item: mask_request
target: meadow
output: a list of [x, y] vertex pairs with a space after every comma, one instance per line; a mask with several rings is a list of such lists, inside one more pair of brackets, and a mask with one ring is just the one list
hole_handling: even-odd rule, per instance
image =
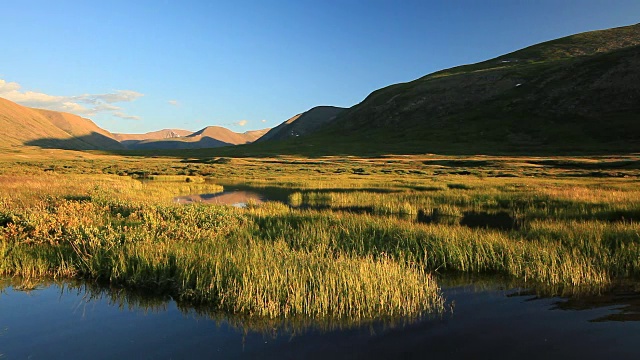
[[[465, 273], [504, 277], [522, 286], [558, 293], [596, 292], [623, 281], [637, 284], [640, 273], [640, 161], [634, 156], [597, 158], [393, 156], [370, 158], [339, 157], [189, 158], [162, 157], [146, 158], [63, 152], [52, 161], [45, 156], [4, 156], [0, 163], [0, 276], [19, 278], [25, 288], [44, 279], [84, 279], [106, 286], [171, 296], [182, 303], [206, 305], [220, 311], [258, 318], [281, 318], [286, 317], [363, 319], [405, 317], [446, 310], [438, 281]], [[202, 204], [178, 205], [171, 200], [178, 195], [221, 192], [228, 183], [289, 190], [290, 194], [286, 203], [249, 204], [246, 208]]]

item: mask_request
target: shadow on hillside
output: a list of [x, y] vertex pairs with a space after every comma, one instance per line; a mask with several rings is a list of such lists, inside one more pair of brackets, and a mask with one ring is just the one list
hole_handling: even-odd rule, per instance
[[111, 138], [96, 132], [87, 135], [65, 139], [51, 138], [45, 138], [37, 139], [25, 142], [23, 145], [39, 147], [43, 149], [53, 149], [76, 150], [102, 150], [106, 151], [119, 150], [123, 150], [126, 148], [119, 142]]
[[181, 138], [160, 140], [126, 140], [121, 142], [128, 150], [178, 150], [199, 149], [216, 148], [228, 146], [233, 146], [234, 144], [225, 142], [209, 137], [203, 137], [196, 141], [185, 141]]
[[[582, 161], [549, 159], [529, 160], [529, 164], [543, 167], [582, 170], [629, 169], [638, 169], [640, 163], [637, 159], [606, 161], [606, 156], [637, 155], [639, 148], [628, 144], [613, 146], [602, 144], [596, 148], [577, 149], [570, 147], [548, 146], [527, 147], [521, 146], [516, 148], [488, 143], [465, 144], [424, 142], [407, 144], [354, 142], [350, 143], [321, 141], [311, 138], [304, 138], [287, 141], [278, 141], [240, 145], [233, 145], [208, 137], [201, 138], [197, 141], [163, 140], [131, 143], [127, 140], [128, 147], [115, 140], [98, 133], [93, 133], [89, 135], [65, 139], [45, 138], [28, 141], [24, 145], [35, 146], [45, 149], [88, 150], [97, 150], [115, 155], [146, 157], [153, 156], [158, 157], [182, 158], [183, 162], [212, 164], [230, 160], [230, 158], [260, 158], [287, 157], [313, 159], [320, 159], [326, 156], [372, 158], [382, 158], [398, 155], [417, 155], [472, 156], [482, 155], [491, 156], [534, 156], [545, 157], [568, 156], [594, 156], [603, 157], [601, 161], [593, 163]], [[424, 160], [424, 165], [435, 165], [457, 167], [490, 167], [498, 165], [490, 160], [446, 159]], [[276, 161], [286, 162], [285, 158]]]
[[[35, 146], [44, 149], [85, 150], [98, 150], [121, 155], [126, 154], [130, 151], [144, 151], [144, 153], [131, 153], [131, 155], [139, 155], [143, 156], [154, 155], [156, 151], [192, 150], [209, 149], [229, 146], [234, 145], [208, 137], [204, 137], [196, 141], [167, 140], [149, 141], [143, 141], [129, 140], [121, 142], [96, 132], [92, 132], [91, 134], [77, 137], [73, 137], [65, 139], [51, 138], [45, 138], [37, 139], [25, 142], [24, 145], [29, 146]], [[174, 156], [181, 156], [178, 152]]]

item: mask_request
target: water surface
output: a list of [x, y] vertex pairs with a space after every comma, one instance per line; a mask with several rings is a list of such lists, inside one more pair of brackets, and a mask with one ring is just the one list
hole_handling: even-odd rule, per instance
[[259, 204], [269, 201], [275, 201], [284, 203], [288, 203], [288, 196], [293, 191], [279, 188], [262, 188], [252, 187], [240, 184], [233, 184], [231, 185], [224, 185], [224, 191], [217, 193], [193, 194], [175, 197], [172, 199], [176, 203], [182, 204], [199, 203], [226, 205], [230, 205], [238, 207], [246, 207], [248, 203]]
[[[207, 204], [230, 205], [237, 207], [245, 207], [249, 204], [261, 204], [268, 201], [280, 202], [293, 208], [321, 210], [328, 210], [336, 212], [344, 212], [360, 214], [377, 214], [373, 206], [334, 206], [329, 202], [325, 203], [321, 201], [310, 204], [303, 203], [294, 205], [290, 203], [289, 196], [295, 192], [305, 193], [305, 190], [297, 190], [275, 187], [255, 187], [240, 183], [224, 184], [224, 191], [217, 193], [211, 193], [193, 194], [174, 197], [173, 202], [181, 204], [202, 203]], [[388, 216], [425, 223], [444, 223], [455, 224], [475, 228], [489, 228], [501, 230], [510, 230], [519, 228], [522, 224], [510, 214], [504, 211], [490, 212], [483, 212], [471, 211], [465, 212], [461, 217], [441, 215], [436, 207], [428, 213], [421, 208], [416, 215], [406, 214], [384, 214]], [[318, 193], [365, 191], [372, 192], [390, 192], [394, 190], [382, 189], [356, 188], [358, 189], [318, 189], [311, 192]]]
[[428, 316], [416, 322], [405, 324], [401, 321], [393, 324], [382, 322], [367, 325], [315, 326], [309, 323], [279, 327], [258, 321], [253, 322], [213, 313], [199, 316], [196, 310], [183, 307], [171, 299], [124, 296], [117, 291], [95, 290], [88, 286], [49, 284], [29, 292], [19, 291], [8, 285], [0, 294], [0, 354], [9, 359], [111, 358], [190, 358], [353, 359], [423, 358], [472, 359], [514, 358], [523, 359], [572, 358], [594, 359], [599, 358], [635, 359], [640, 357], [640, 323], [638, 317], [640, 294], [635, 291], [573, 298], [541, 298], [525, 291], [501, 289], [499, 285], [478, 287], [471, 284], [447, 287], [442, 290], [452, 310], [437, 316]]

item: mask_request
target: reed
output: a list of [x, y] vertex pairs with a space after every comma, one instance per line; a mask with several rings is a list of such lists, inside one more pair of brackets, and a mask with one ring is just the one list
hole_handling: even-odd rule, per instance
[[[621, 278], [637, 279], [640, 274], [640, 191], [634, 178], [571, 178], [560, 176], [532, 177], [490, 177], [492, 170], [484, 170], [477, 176], [442, 174], [443, 168], [427, 168], [422, 161], [400, 159], [384, 162], [354, 158], [332, 162], [320, 161], [233, 159], [231, 163], [167, 165], [166, 160], [154, 160], [147, 166], [155, 168], [157, 180], [141, 181], [125, 176], [97, 174], [68, 174], [58, 170], [35, 174], [34, 164], [0, 174], [0, 275], [31, 278], [87, 278], [117, 286], [169, 295], [190, 303], [212, 304], [219, 310], [254, 317], [360, 318], [413, 316], [424, 311], [441, 311], [443, 300], [432, 273], [496, 274], [537, 286], [552, 288], [599, 287]], [[290, 188], [289, 203], [251, 204], [245, 209], [197, 204], [185, 206], [171, 204], [174, 196], [223, 190], [213, 182], [222, 175], [259, 186]], [[132, 164], [122, 162], [108, 171], [138, 173]], [[81, 171], [96, 171], [97, 165], [87, 165]], [[491, 224], [492, 219], [506, 220], [507, 224]]]
[[559, 243], [529, 240], [503, 232], [487, 229], [473, 229], [457, 225], [430, 224], [425, 225], [412, 222], [366, 215], [309, 213], [291, 213], [281, 215], [261, 216], [257, 221], [266, 239], [287, 238], [294, 249], [308, 249], [325, 246], [336, 252], [364, 256], [387, 256], [411, 264], [419, 264], [432, 271], [444, 272], [448, 271], [482, 273], [500, 273], [527, 280], [548, 284], [563, 284], [577, 286], [593, 284], [607, 284], [615, 274], [637, 274], [637, 262], [624, 261], [621, 266], [617, 260], [630, 259], [639, 254], [635, 246], [612, 250], [604, 246], [591, 245], [607, 256], [602, 258], [594, 257], [594, 250], [588, 246], [580, 247]]
[[241, 210], [227, 207], [155, 205], [110, 201], [97, 197], [90, 200], [45, 199], [23, 208], [17, 203], [10, 207], [9, 220], [0, 233], [2, 246], [0, 274], [25, 278], [60, 277], [80, 277], [128, 287], [170, 294], [176, 298], [194, 303], [208, 303], [228, 312], [273, 318], [281, 316], [336, 317], [363, 318], [407, 316], [427, 311], [442, 311], [443, 301], [437, 285], [421, 267], [387, 259], [334, 253], [325, 248], [299, 250], [291, 249], [285, 240], [267, 241], [253, 235], [255, 224]]

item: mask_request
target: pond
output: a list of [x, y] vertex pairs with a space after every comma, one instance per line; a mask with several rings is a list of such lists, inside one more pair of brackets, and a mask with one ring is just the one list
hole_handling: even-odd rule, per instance
[[[296, 192], [302, 193], [306, 190], [295, 190], [277, 187], [256, 187], [240, 183], [222, 183], [224, 191], [217, 193], [192, 194], [174, 197], [172, 202], [180, 204], [202, 203], [206, 204], [229, 205], [243, 208], [250, 204], [261, 204], [268, 201], [278, 202], [301, 209], [330, 210], [336, 212], [362, 213], [377, 214], [373, 206], [333, 206], [327, 203], [317, 202], [310, 204], [305, 203], [293, 205], [290, 200], [290, 195]], [[420, 209], [416, 215], [406, 214], [386, 214], [384, 215], [425, 223], [453, 223], [474, 228], [489, 228], [501, 230], [508, 230], [520, 228], [521, 224], [506, 211], [485, 212], [471, 211], [465, 212], [459, 217], [446, 216], [438, 213], [438, 209], [434, 208], [428, 213]], [[391, 192], [391, 190], [364, 188], [366, 189], [330, 189], [312, 190], [316, 193], [345, 192], [365, 191], [370, 192]]]
[[293, 191], [280, 188], [262, 188], [252, 187], [240, 184], [224, 185], [224, 191], [217, 193], [193, 194], [174, 197], [173, 202], [181, 204], [199, 203], [225, 205], [231, 205], [237, 207], [246, 207], [248, 203], [260, 204], [269, 201], [275, 201], [284, 203], [288, 203], [288, 196]]
[[460, 285], [448, 285], [443, 288], [450, 310], [441, 315], [426, 317], [414, 322], [378, 323], [363, 325], [325, 327], [312, 324], [281, 326], [258, 322], [254, 323], [183, 306], [168, 298], [150, 298], [80, 283], [54, 283], [44, 284], [31, 291], [19, 291], [6, 281], [0, 294], [0, 354], [9, 359], [43, 359], [76, 358], [108, 359], [119, 358], [202, 358], [335, 359], [368, 358], [373, 359], [406, 358], [488, 359], [501, 358], [535, 359], [550, 358], [607, 358], [634, 359], [640, 356], [640, 292], [624, 290], [592, 296], [586, 295], [572, 298], [538, 297], [527, 291], [510, 289], [498, 283], [469, 283]]

